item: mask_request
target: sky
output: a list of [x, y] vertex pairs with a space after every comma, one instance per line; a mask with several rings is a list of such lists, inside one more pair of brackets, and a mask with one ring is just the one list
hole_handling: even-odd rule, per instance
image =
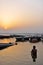
[[28, 33], [32, 32], [31, 33], [33, 32], [38, 33], [38, 32], [43, 33], [43, 0], [0, 0], [0, 33], [6, 32], [4, 33], [8, 32], [12, 33], [21, 32], [21, 33], [26, 32], [30, 32]]

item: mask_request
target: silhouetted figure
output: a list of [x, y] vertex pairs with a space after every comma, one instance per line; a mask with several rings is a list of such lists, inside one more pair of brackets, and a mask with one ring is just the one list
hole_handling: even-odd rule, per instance
[[36, 62], [37, 55], [37, 51], [36, 46], [33, 46], [33, 48], [31, 52], [31, 57], [32, 55], [33, 62]]

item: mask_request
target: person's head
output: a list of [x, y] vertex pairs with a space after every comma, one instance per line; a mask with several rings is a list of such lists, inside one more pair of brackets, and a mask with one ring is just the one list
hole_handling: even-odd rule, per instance
[[37, 46], [33, 46], [33, 49], [37, 48], [35, 47]]

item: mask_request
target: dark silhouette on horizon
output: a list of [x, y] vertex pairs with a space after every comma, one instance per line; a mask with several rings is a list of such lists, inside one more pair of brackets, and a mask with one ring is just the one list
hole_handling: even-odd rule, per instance
[[0, 35], [0, 39], [4, 39], [15, 38], [16, 40], [16, 42], [22, 42], [29, 41], [31, 43], [36, 43], [41, 41], [42, 36], [37, 36], [33, 35], [35, 36], [30, 36], [22, 35], [18, 34], [20, 35], [14, 34], [10, 35], [12, 34], [8, 35]]
[[33, 46], [33, 48], [31, 52], [31, 57], [32, 55], [33, 62], [36, 62], [37, 56], [37, 51], [36, 46]]

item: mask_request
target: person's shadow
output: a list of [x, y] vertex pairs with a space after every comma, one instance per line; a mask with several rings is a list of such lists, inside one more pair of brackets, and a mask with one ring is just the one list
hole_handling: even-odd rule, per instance
[[33, 62], [36, 62], [37, 56], [37, 51], [36, 46], [33, 46], [33, 48], [31, 52], [31, 57], [32, 55]]

